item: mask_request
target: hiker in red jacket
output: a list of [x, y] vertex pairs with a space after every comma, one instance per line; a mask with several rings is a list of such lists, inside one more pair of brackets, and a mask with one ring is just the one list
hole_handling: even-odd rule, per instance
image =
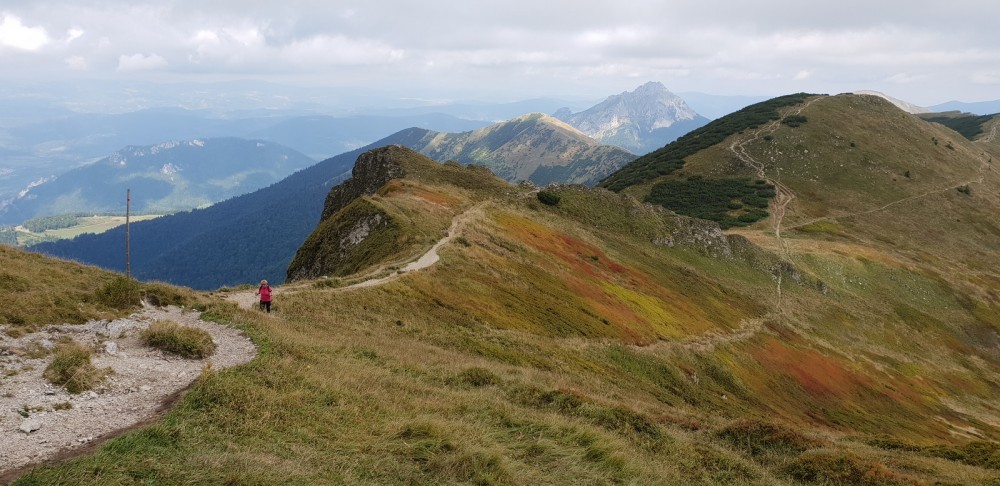
[[271, 292], [272, 290], [268, 284], [267, 279], [261, 281], [260, 285], [256, 294], [260, 296], [260, 310], [264, 311], [265, 309], [268, 314], [270, 313], [271, 305]]

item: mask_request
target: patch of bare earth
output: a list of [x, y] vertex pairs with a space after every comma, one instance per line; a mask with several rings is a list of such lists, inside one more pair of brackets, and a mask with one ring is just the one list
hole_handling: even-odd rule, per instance
[[[257, 348], [239, 330], [201, 320], [200, 313], [172, 307], [165, 308], [145, 307], [142, 311], [115, 321], [94, 321], [81, 325], [52, 325], [38, 332], [15, 339], [0, 332], [0, 474], [58, 457], [114, 436], [119, 431], [148, 420], [194, 381], [206, 367], [216, 370], [247, 363], [257, 354]], [[62, 388], [49, 384], [41, 375], [53, 356], [45, 353], [67, 337], [95, 350], [92, 361], [97, 368], [110, 368], [113, 372], [103, 383], [93, 390], [73, 395]], [[202, 360], [185, 359], [145, 346], [138, 335], [155, 320], [166, 320], [208, 331], [216, 345], [215, 354]]]

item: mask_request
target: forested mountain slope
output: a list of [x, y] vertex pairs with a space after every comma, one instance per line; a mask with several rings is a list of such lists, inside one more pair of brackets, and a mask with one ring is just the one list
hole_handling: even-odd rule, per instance
[[[206, 208], [183, 212], [131, 225], [131, 271], [137, 278], [158, 280], [203, 289], [213, 289], [222, 286], [257, 281], [263, 278], [280, 282], [295, 251], [319, 218], [326, 192], [344, 177], [361, 150], [328, 159], [260, 190], [215, 204]], [[37, 245], [31, 249], [52, 255], [76, 260], [120, 271], [125, 269], [125, 227], [119, 227], [98, 235], [86, 234], [73, 239]]]

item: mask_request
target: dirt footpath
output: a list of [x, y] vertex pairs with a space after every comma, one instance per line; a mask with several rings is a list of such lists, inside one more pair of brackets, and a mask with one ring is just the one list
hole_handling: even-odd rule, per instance
[[[80, 448], [120, 430], [142, 422], [155, 415], [162, 403], [192, 383], [206, 367], [217, 370], [248, 362], [258, 353], [252, 342], [238, 330], [201, 320], [199, 312], [170, 308], [145, 307], [142, 311], [126, 318], [113, 321], [94, 321], [81, 325], [52, 325], [39, 332], [13, 339], [0, 331], [0, 474], [29, 464], [38, 463], [74, 448]], [[96, 350], [92, 360], [98, 368], [110, 367], [114, 372], [95, 390], [74, 395], [45, 381], [41, 375], [51, 359], [50, 351], [59, 340], [67, 337]], [[139, 333], [155, 320], [166, 320], [208, 331], [217, 347], [214, 355], [203, 360], [188, 360], [147, 347], [140, 343]]]

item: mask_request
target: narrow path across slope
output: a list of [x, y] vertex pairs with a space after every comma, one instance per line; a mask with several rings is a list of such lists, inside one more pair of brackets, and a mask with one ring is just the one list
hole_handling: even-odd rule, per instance
[[992, 127], [990, 132], [988, 135], [977, 140], [974, 142], [986, 143], [990, 143], [994, 141], [1000, 131], [1000, 122], [996, 122]]
[[[803, 227], [821, 221], [828, 221], [844, 219], [876, 213], [900, 204], [938, 194], [954, 191], [962, 187], [972, 184], [982, 184], [985, 180], [985, 173], [988, 169], [989, 163], [986, 158], [980, 157], [980, 167], [978, 171], [978, 176], [974, 179], [966, 180], [938, 189], [927, 191], [923, 193], [899, 199], [888, 203], [873, 209], [838, 215], [815, 218], [792, 226], [788, 229], [794, 229]], [[995, 136], [996, 132], [999, 127], [995, 126], [990, 136]], [[985, 142], [986, 140], [981, 139], [976, 142]]]
[[[382, 285], [393, 281], [409, 273], [427, 268], [435, 264], [440, 258], [438, 253], [439, 249], [453, 239], [461, 226], [471, 219], [482, 214], [483, 208], [486, 203], [482, 202], [468, 209], [454, 217], [446, 235], [439, 240], [426, 252], [415, 260], [410, 262], [400, 269], [390, 275], [378, 278], [373, 278], [336, 289], [344, 290]], [[236, 302], [241, 308], [250, 309], [257, 305], [258, 301], [254, 290], [234, 292], [225, 295], [227, 299]], [[287, 291], [294, 291], [290, 288], [274, 287], [273, 294], [275, 298]]]

